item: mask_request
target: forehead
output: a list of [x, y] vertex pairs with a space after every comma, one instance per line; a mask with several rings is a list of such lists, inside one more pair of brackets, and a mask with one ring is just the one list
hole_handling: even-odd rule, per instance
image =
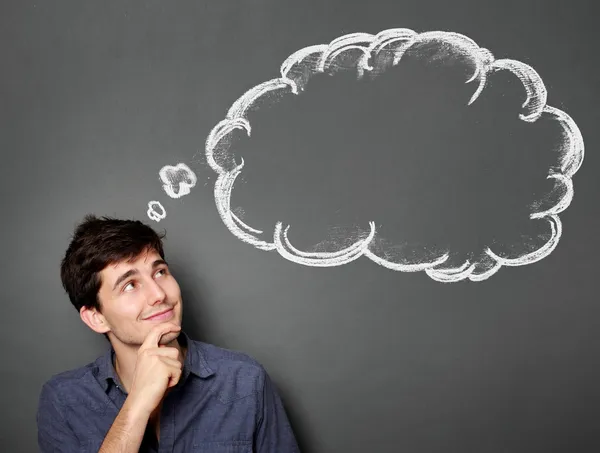
[[130, 259], [124, 259], [118, 262], [107, 265], [101, 272], [102, 276], [108, 278], [116, 278], [123, 273], [131, 269], [135, 269], [142, 271], [146, 268], [150, 269], [156, 260], [162, 260], [160, 254], [151, 248], [150, 250], [146, 250], [137, 256]]

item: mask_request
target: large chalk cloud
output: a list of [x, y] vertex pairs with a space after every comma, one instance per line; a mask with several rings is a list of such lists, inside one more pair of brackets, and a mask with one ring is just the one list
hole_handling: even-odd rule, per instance
[[[455, 282], [466, 279], [480, 281], [489, 278], [503, 266], [521, 266], [537, 262], [547, 256], [556, 248], [562, 233], [562, 226], [559, 216], [571, 203], [574, 192], [572, 178], [582, 164], [584, 153], [583, 138], [576, 124], [568, 114], [547, 104], [547, 93], [544, 83], [536, 71], [527, 64], [512, 59], [495, 59], [491, 51], [480, 47], [471, 39], [458, 33], [438, 31], [419, 33], [406, 28], [385, 30], [377, 34], [356, 33], [341, 36], [330, 43], [303, 48], [289, 56], [280, 67], [280, 77], [269, 80], [250, 89], [235, 101], [224, 119], [213, 128], [205, 142], [205, 153], [208, 164], [218, 175], [214, 188], [216, 207], [226, 227], [240, 240], [262, 250], [276, 251], [284, 258], [303, 265], [319, 267], [336, 266], [351, 262], [363, 256], [388, 269], [406, 272], [425, 271], [432, 279], [442, 282]], [[556, 121], [562, 132], [559, 164], [548, 169], [547, 178], [554, 182], [551, 207], [546, 201], [548, 196], [533, 204], [529, 219], [546, 221], [551, 232], [549, 238], [534, 250], [528, 250], [519, 256], [506, 257], [488, 247], [473, 261], [467, 260], [460, 265], [448, 265], [450, 252], [440, 252], [437, 256], [394, 258], [374, 245], [377, 233], [375, 219], [369, 223], [370, 230], [352, 244], [337, 251], [319, 252], [298, 250], [288, 239], [289, 226], [278, 220], [270, 232], [264, 232], [244, 223], [232, 210], [231, 197], [234, 184], [244, 167], [244, 159], [233, 165], [225, 165], [223, 156], [231, 155], [232, 134], [237, 130], [243, 130], [250, 138], [252, 129], [246, 114], [268, 96], [286, 94], [301, 95], [313, 75], [321, 73], [334, 74], [338, 71], [355, 71], [358, 79], [369, 75], [374, 77], [401, 63], [404, 53], [421, 45], [441, 46], [447, 54], [465, 59], [474, 70], [465, 82], [474, 85], [474, 91], [468, 103], [473, 105], [485, 88], [490, 74], [505, 70], [519, 79], [527, 98], [517, 113], [520, 120], [532, 123], [542, 118]]]

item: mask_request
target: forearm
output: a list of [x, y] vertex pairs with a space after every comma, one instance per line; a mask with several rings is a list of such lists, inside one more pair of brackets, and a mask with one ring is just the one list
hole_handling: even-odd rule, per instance
[[98, 453], [138, 453], [140, 447], [142, 442], [150, 414], [136, 406], [130, 398], [127, 398], [107, 434]]

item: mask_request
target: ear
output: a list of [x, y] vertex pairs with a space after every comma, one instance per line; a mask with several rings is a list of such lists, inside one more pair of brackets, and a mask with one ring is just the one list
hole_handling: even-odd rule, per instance
[[83, 322], [94, 331], [98, 333], [105, 333], [110, 331], [110, 328], [104, 316], [94, 308], [81, 307], [80, 312], [80, 316]]

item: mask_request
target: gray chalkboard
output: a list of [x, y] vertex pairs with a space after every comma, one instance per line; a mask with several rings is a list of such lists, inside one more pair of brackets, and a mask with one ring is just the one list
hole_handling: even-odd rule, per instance
[[319, 453], [472, 452], [482, 453], [589, 452], [600, 450], [596, 409], [600, 404], [600, 309], [596, 297], [598, 241], [598, 69], [594, 2], [524, 1], [469, 2], [335, 1], [67, 1], [39, 2], [21, 0], [0, 4], [0, 148], [3, 158], [2, 192], [3, 287], [2, 452], [36, 452], [35, 414], [41, 385], [53, 374], [88, 363], [104, 352], [107, 342], [84, 325], [60, 285], [59, 265], [75, 225], [88, 213], [139, 219], [166, 233], [165, 251], [184, 294], [184, 328], [194, 338], [248, 353], [264, 364], [280, 391], [303, 452]]

